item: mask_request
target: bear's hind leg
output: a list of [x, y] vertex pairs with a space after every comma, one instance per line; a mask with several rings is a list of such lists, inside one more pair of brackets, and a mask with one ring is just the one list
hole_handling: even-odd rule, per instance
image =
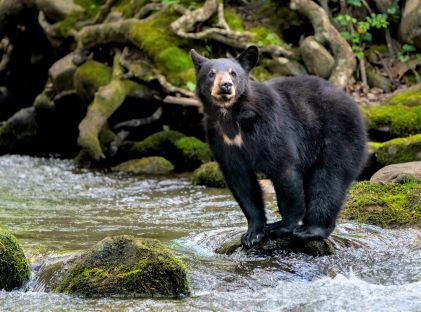
[[303, 178], [301, 173], [293, 169], [282, 170], [280, 175], [271, 177], [276, 193], [278, 207], [282, 217], [281, 221], [266, 225], [266, 232], [270, 238], [280, 238], [292, 235], [295, 228], [301, 224], [305, 215], [305, 204], [304, 197]]
[[306, 211], [302, 226], [298, 227], [292, 232], [295, 239], [305, 242], [313, 240], [321, 240], [328, 237], [334, 229], [336, 225], [336, 219], [346, 196], [346, 192], [354, 177], [348, 171], [348, 173], [339, 166], [333, 166], [331, 162], [330, 165], [320, 166], [314, 169], [312, 173], [308, 178], [305, 184]]

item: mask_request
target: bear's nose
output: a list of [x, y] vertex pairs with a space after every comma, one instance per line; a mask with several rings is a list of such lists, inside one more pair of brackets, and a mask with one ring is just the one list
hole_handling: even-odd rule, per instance
[[221, 92], [226, 93], [230, 93], [232, 88], [232, 82], [228, 81], [222, 81], [220, 85]]

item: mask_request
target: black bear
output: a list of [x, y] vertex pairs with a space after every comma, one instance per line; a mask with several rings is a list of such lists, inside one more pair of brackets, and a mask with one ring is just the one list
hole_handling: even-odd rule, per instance
[[[347, 189], [359, 173], [366, 159], [366, 130], [357, 105], [348, 95], [321, 78], [310, 76], [278, 78], [260, 83], [249, 78], [249, 72], [256, 65], [259, 55], [258, 47], [250, 46], [236, 58], [207, 59], [191, 49], [191, 54], [196, 76], [196, 94], [204, 107], [206, 136], [214, 157], [219, 164], [230, 190], [239, 204], [248, 221], [248, 230], [242, 237], [242, 244], [248, 247], [260, 243], [268, 236], [273, 238], [291, 236], [299, 241], [319, 240], [327, 237], [334, 229], [337, 216], [345, 198]], [[271, 224], [267, 224], [261, 188], [256, 177], [256, 172], [263, 172], [273, 183], [282, 220]]]

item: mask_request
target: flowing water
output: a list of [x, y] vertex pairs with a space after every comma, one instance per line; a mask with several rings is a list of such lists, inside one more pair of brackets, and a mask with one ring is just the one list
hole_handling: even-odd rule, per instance
[[[0, 225], [15, 233], [32, 263], [32, 277], [30, 283], [23, 289], [10, 292], [0, 291], [0, 311], [262, 311], [421, 311], [421, 229], [385, 230], [377, 227], [348, 223], [339, 224], [335, 232], [337, 238], [346, 243], [337, 245], [337, 254], [333, 256], [315, 257], [298, 253], [278, 251], [264, 256], [239, 250], [229, 255], [215, 253], [216, 249], [245, 230], [245, 220], [236, 203], [227, 191], [193, 186], [186, 177], [145, 178], [133, 176], [79, 170], [69, 161], [18, 156], [1, 156], [0, 161]], [[91, 299], [48, 292], [39, 273], [41, 268], [79, 250], [86, 249], [105, 237], [120, 234], [132, 234], [137, 236], [159, 238], [186, 262], [192, 294], [189, 298], [171, 300], [124, 298], [101, 298]], [[269, 210], [276, 210], [275, 198], [268, 194], [266, 200]], [[269, 218], [276, 218], [275, 214], [269, 212]]]

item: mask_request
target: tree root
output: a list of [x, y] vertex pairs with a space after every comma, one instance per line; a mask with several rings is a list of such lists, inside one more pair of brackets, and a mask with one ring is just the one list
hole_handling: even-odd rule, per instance
[[313, 26], [315, 33], [314, 37], [319, 43], [328, 45], [334, 55], [335, 61], [335, 66], [332, 71], [331, 75], [329, 79], [332, 83], [341, 88], [344, 88], [350, 80], [356, 67], [356, 62], [355, 57], [350, 46], [331, 23], [325, 10], [314, 2], [310, 0], [291, 0], [290, 8], [302, 14], [308, 18]]

